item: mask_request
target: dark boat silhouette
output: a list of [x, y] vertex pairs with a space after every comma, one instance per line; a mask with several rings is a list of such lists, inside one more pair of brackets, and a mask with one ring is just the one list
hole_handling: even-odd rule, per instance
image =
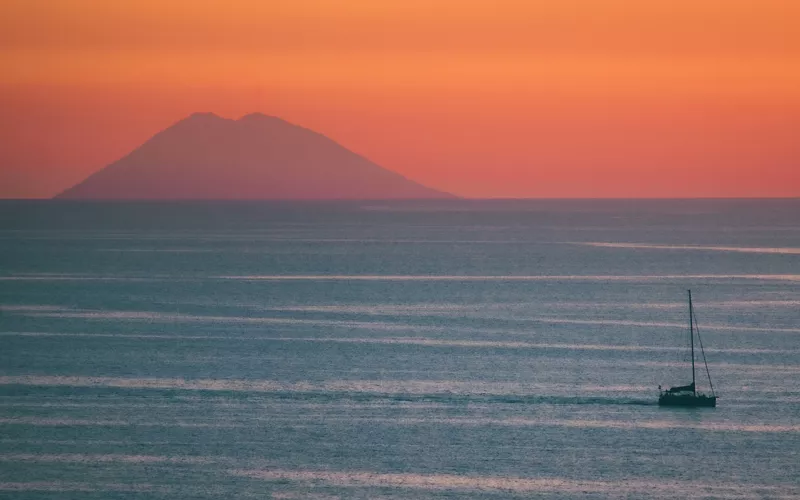
[[[714, 392], [702, 343], [693, 308], [691, 290], [687, 290], [688, 294], [689, 310], [689, 331], [691, 355], [692, 377], [692, 382], [687, 385], [672, 387], [666, 390], [662, 390], [659, 385], [660, 392], [658, 402], [659, 406], [698, 407], [715, 407], [717, 397]], [[697, 392], [696, 387], [694, 336], [696, 332], [698, 339], [711, 391], [711, 395], [702, 394]]]

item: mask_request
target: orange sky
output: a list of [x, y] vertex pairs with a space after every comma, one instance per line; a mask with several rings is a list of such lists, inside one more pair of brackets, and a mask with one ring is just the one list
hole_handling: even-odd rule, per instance
[[545, 0], [445, 1], [319, 0], [1, 0], [0, 5], [0, 197], [48, 197], [123, 155], [157, 132], [196, 110], [234, 118], [257, 110], [317, 130], [378, 163], [432, 187], [475, 197], [607, 197], [800, 196], [800, 2], [789, 0]]

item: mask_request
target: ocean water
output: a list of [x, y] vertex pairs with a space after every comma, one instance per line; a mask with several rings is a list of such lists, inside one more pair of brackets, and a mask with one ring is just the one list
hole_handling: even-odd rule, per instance
[[[533, 498], [800, 498], [800, 200], [669, 200], [661, 201], [500, 201], [297, 203], [128, 203], [0, 202], [0, 497], [27, 499], [81, 498], [472, 499]], [[656, 406], [658, 387], [689, 383], [686, 289], [692, 290], [709, 372], [719, 401], [716, 409], [675, 409]], [[698, 386], [710, 393], [704, 365], [699, 357]]]

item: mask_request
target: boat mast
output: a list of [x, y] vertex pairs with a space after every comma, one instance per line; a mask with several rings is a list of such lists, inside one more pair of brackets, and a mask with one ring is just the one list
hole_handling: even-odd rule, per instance
[[694, 344], [693, 339], [694, 335], [693, 320], [693, 307], [692, 303], [691, 290], [687, 290], [688, 294], [689, 302], [689, 312], [690, 334], [691, 353], [692, 371], [692, 386], [694, 395], [696, 396], [695, 373], [695, 367]]

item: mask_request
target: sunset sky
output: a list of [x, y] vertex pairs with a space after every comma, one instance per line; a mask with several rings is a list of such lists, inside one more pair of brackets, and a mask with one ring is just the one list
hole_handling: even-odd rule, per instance
[[284, 0], [0, 0], [0, 197], [50, 197], [125, 154], [159, 131], [195, 111], [209, 111], [233, 119], [256, 110], [316, 130], [383, 166], [429, 186], [470, 197], [635, 197], [800, 196], [800, 1], [788, 0], [520, 0], [473, 1], [467, 0]]

